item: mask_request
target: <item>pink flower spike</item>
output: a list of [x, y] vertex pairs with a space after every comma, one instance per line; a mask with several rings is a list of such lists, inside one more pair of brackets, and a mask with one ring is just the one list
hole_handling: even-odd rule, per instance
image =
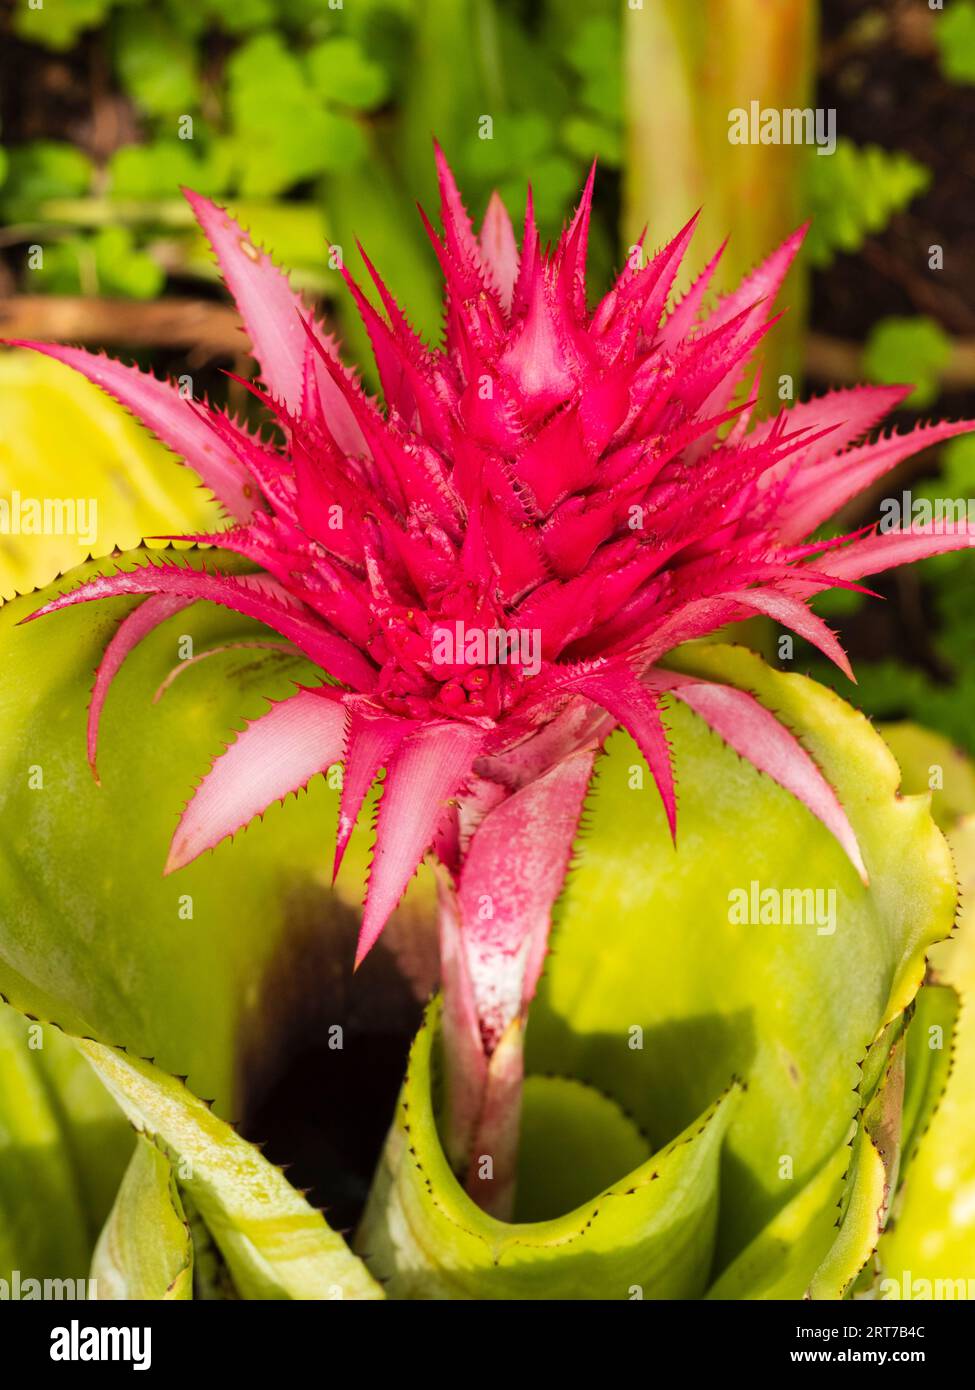
[[490, 198], [483, 222], [480, 235], [481, 254], [495, 288], [498, 292], [502, 309], [506, 314], [510, 313], [519, 263], [518, 247], [510, 217], [499, 195], [495, 191]]
[[206, 849], [211, 849], [265, 811], [273, 803], [306, 786], [312, 777], [341, 759], [345, 715], [341, 703], [312, 691], [303, 691], [272, 706], [266, 714], [251, 722], [223, 754], [217, 757], [183, 812], [172, 842], [164, 871], [167, 875], [188, 864]]
[[248, 576], [237, 577], [218, 575], [171, 563], [150, 564], [140, 568], [94, 579], [56, 598], [23, 621], [31, 621], [81, 602], [127, 594], [164, 593], [190, 600], [208, 599], [266, 624], [293, 642], [328, 674], [368, 687], [374, 683], [374, 674], [368, 663], [351, 643], [330, 633], [310, 615], [304, 615], [296, 605], [286, 604], [265, 587], [260, 589]]
[[925, 449], [971, 431], [975, 426], [975, 421], [961, 421], [917, 426], [907, 435], [894, 434], [822, 459], [810, 465], [808, 461], [795, 473], [782, 508], [782, 536], [784, 540], [808, 535], [850, 501], [906, 459]]
[[258, 508], [260, 495], [257, 483], [230, 448], [219, 440], [193, 407], [194, 403], [181, 397], [174, 386], [132, 366], [79, 349], [23, 340], [9, 342], [9, 346], [31, 349], [73, 368], [121, 403], [197, 473], [203, 482], [234, 519], [247, 522]]
[[916, 526], [909, 530], [896, 530], [875, 533], [816, 560], [815, 566], [818, 571], [837, 580], [853, 580], [933, 556], [975, 546], [975, 528], [966, 522]]
[[346, 701], [345, 759], [336, 846], [333, 870], [333, 881], [337, 876], [351, 835], [363, 803], [380, 769], [386, 765], [406, 735], [412, 731], [412, 723], [407, 719], [386, 714], [371, 704], [353, 697]]
[[431, 842], [447, 800], [459, 794], [471, 772], [473, 761], [484, 741], [485, 731], [470, 724], [439, 723], [421, 728], [399, 746], [388, 768], [379, 807], [374, 854], [356, 956], [356, 969], [362, 963], [403, 894]]
[[[339, 756], [346, 764], [335, 853], [337, 869], [375, 776], [385, 767], [357, 963], [368, 953], [426, 851], [439, 857], [444, 897], [457, 919], [443, 931], [446, 989], [468, 991], [444, 1009], [466, 1040], [462, 1053], [480, 1110], [465, 1117], [472, 1133], [499, 1102], [497, 1134], [508, 1134], [506, 1107], [517, 1086], [521, 1017], [545, 953], [551, 905], [562, 881], [593, 756], [617, 724], [635, 738], [659, 789], [670, 834], [675, 835], [680, 768], [673, 769], [659, 698], [668, 692], [705, 718], [719, 736], [798, 799], [831, 831], [863, 879], [866, 872], [850, 821], [816, 763], [778, 719], [748, 694], [659, 670], [670, 651], [755, 611], [789, 627], [852, 675], [838, 639], [808, 605], [816, 594], [896, 565], [975, 544], [968, 522], [819, 538], [818, 527], [912, 453], [972, 429], [971, 422], [934, 424], [901, 436], [866, 437], [903, 399], [904, 387], [873, 386], [829, 393], [760, 421], [754, 397], [755, 354], [776, 322], [772, 305], [803, 239], [800, 228], [730, 294], [707, 305], [719, 252], [676, 306], [670, 301], [696, 220], [692, 218], [642, 269], [632, 260], [593, 310], [585, 266], [594, 172], [555, 246], [541, 244], [529, 188], [521, 244], [499, 196], [492, 195], [478, 235], [440, 147], [436, 151], [442, 227], [423, 221], [444, 280], [444, 343], [424, 342], [364, 251], [380, 310], [346, 277], [347, 293], [367, 324], [383, 395], [371, 400], [285, 276], [224, 210], [195, 193], [188, 196], [240, 309], [266, 389], [244, 383], [277, 432], [274, 440], [132, 368], [67, 347], [33, 346], [80, 371], [116, 397], [197, 471], [236, 523], [206, 537], [237, 556], [232, 574], [164, 560], [90, 580], [46, 604], [35, 617], [90, 600], [125, 595], [149, 600], [123, 621], [98, 668], [89, 719], [90, 761], [110, 680], [139, 638], [183, 604], [205, 599], [257, 622], [292, 645], [342, 688], [274, 707], [219, 759], [185, 814], [170, 864], [182, 863]], [[471, 918], [472, 899], [492, 875], [501, 912], [492, 929]]]
[[303, 373], [304, 335], [298, 318], [307, 312], [301, 300], [290, 287], [286, 275], [274, 265], [269, 255], [254, 244], [249, 235], [226, 211], [207, 198], [184, 188], [183, 193], [217, 258], [223, 278], [238, 307], [264, 381], [271, 393], [291, 409], [297, 408], [301, 400]]
[[97, 769], [97, 748], [100, 719], [106, 696], [114, 679], [128, 655], [148, 634], [172, 616], [192, 604], [196, 600], [173, 595], [159, 594], [148, 598], [122, 620], [117, 631], [106, 648], [98, 667], [88, 713], [87, 742], [88, 760], [96, 782], [101, 785]]
[[730, 593], [725, 596], [733, 599], [790, 629], [819, 649], [830, 660], [855, 684], [856, 679], [848, 658], [839, 641], [823, 620], [796, 597], [765, 587]]
[[705, 297], [727, 244], [726, 239], [684, 296], [672, 309], [666, 317], [661, 329], [662, 340], [669, 351], [696, 330]]
[[855, 833], [835, 793], [809, 754], [787, 728], [752, 695], [734, 688], [661, 671], [660, 687], [670, 690], [704, 720], [724, 742], [804, 804], [840, 843], [865, 886], [869, 879]]
[[658, 698], [627, 668], [607, 668], [600, 671], [585, 675], [573, 683], [574, 687], [604, 709], [629, 732], [646, 760], [662, 800], [671, 837], [676, 842], [677, 808], [671, 754], [660, 712]]

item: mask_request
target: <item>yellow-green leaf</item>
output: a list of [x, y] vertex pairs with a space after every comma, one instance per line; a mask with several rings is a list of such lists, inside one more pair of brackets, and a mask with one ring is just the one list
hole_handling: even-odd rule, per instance
[[276, 1169], [180, 1082], [153, 1065], [97, 1043], [78, 1043], [135, 1127], [159, 1144], [177, 1165], [180, 1178], [221, 1251], [242, 1297], [250, 1299], [378, 1299], [384, 1293], [341, 1238]]
[[184, 1300], [192, 1298], [193, 1249], [189, 1226], [184, 1214], [170, 1160], [150, 1139], [140, 1135], [111, 1213], [99, 1239], [92, 1265], [92, 1276], [96, 1283], [99, 1300]]

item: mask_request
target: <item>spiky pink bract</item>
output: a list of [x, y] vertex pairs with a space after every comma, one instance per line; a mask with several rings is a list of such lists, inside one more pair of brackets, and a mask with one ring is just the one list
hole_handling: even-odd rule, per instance
[[38, 612], [117, 594], [154, 595], [124, 623], [99, 672], [90, 718], [90, 759], [107, 686], [127, 652], [157, 623], [197, 597], [226, 605], [275, 629], [340, 684], [299, 693], [249, 726], [204, 779], [176, 829], [168, 867], [181, 866], [340, 758], [345, 760], [336, 867], [373, 778], [386, 768], [358, 959], [371, 947], [427, 850], [436, 851], [446, 898], [444, 960], [455, 1024], [487, 1059], [534, 992], [595, 756], [613, 727], [623, 724], [648, 760], [673, 831], [677, 804], [660, 699], [680, 698], [753, 764], [800, 798], [837, 838], [862, 878], [868, 872], [845, 812], [814, 762], [789, 731], [745, 692], [666, 672], [658, 663], [677, 645], [759, 612], [789, 627], [849, 670], [837, 639], [806, 604], [820, 590], [972, 541], [966, 528], [872, 534], [808, 543], [808, 534], [905, 456], [972, 427], [946, 423], [866, 444], [857, 443], [904, 395], [898, 387], [838, 392], [756, 424], [752, 402], [738, 408], [752, 355], [772, 323], [767, 313], [802, 239], [799, 231], [706, 316], [701, 310], [717, 256], [682, 301], [667, 308], [694, 221], [645, 265], [629, 264], [605, 297], [591, 309], [584, 276], [593, 179], [554, 250], [543, 250], [529, 205], [520, 251], [506, 210], [495, 194], [476, 237], [447, 164], [438, 149], [443, 235], [426, 224], [446, 282], [444, 348], [422, 343], [368, 259], [383, 314], [343, 272], [372, 342], [385, 408], [366, 395], [281, 273], [224, 211], [195, 193], [188, 196], [241, 310], [265, 384], [261, 394], [284, 439], [268, 445], [216, 409], [188, 401], [154, 378], [76, 349], [30, 344], [85, 373], [135, 412], [200, 474], [235, 521], [212, 540], [254, 563], [251, 576], [212, 575], [167, 560], [81, 585]]

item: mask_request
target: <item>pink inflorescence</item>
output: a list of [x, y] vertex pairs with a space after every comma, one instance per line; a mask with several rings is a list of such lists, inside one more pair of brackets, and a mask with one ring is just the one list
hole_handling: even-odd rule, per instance
[[[858, 443], [907, 393], [898, 386], [839, 391], [760, 421], [746, 388], [752, 356], [772, 324], [767, 311], [803, 238], [798, 231], [733, 293], [704, 308], [720, 251], [677, 304], [670, 293], [694, 229], [694, 219], [644, 265], [634, 256], [607, 294], [590, 308], [584, 279], [593, 179], [554, 249], [541, 246], [529, 199], [521, 247], [496, 194], [476, 236], [446, 162], [438, 150], [443, 234], [425, 223], [445, 281], [445, 345], [423, 343], [363, 252], [383, 313], [342, 273], [371, 339], [385, 404], [369, 398], [279, 270], [220, 207], [187, 194], [237, 301], [260, 365], [263, 387], [251, 387], [278, 424], [281, 443], [270, 443], [226, 415], [133, 368], [71, 348], [30, 345], [77, 368], [123, 402], [198, 472], [234, 520], [227, 531], [193, 537], [244, 557], [253, 572], [234, 575], [194, 568], [169, 557], [82, 584], [39, 611], [115, 595], [149, 595], [121, 624], [97, 676], [88, 735], [91, 761], [107, 685], [136, 641], [188, 603], [207, 599], [259, 620], [288, 640], [337, 683], [300, 691], [251, 724], [215, 763], [184, 811], [168, 864], [178, 868], [338, 759], [345, 763], [336, 864], [378, 769], [386, 769], [359, 953], [368, 950], [430, 847], [453, 874], [462, 917], [469, 872], [523, 875], [508, 907], [467, 944], [476, 980], [487, 954], [517, 958], [515, 991], [531, 989], [540, 964], [537, 927], [558, 891], [595, 754], [611, 728], [623, 724], [647, 758], [673, 829], [677, 807], [660, 697], [682, 699], [740, 752], [794, 793], [827, 824], [865, 877], [857, 840], [832, 790], [796, 739], [747, 693], [669, 671], [657, 664], [677, 645], [758, 613], [790, 628], [850, 671], [836, 637], [806, 603], [817, 592], [926, 555], [971, 543], [966, 526], [808, 540], [835, 511], [910, 454], [972, 427], [945, 423]], [[539, 843], [539, 818], [550, 824], [551, 844]]]

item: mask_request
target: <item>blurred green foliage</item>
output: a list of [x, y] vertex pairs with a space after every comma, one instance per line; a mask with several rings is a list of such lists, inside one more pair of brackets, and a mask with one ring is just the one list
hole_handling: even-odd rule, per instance
[[967, 84], [975, 83], [975, 3], [971, 0], [953, 0], [951, 6], [939, 17], [934, 30], [935, 39], [939, 52], [942, 71], [950, 80]]
[[[18, 6], [13, 23], [19, 37], [69, 56], [81, 40], [103, 51], [114, 87], [131, 107], [135, 132], [99, 162], [69, 144], [44, 139], [15, 146], [0, 197], [0, 214], [67, 243], [40, 289], [107, 292], [149, 298], [160, 290], [141, 255], [157, 256], [152, 234], [166, 228], [166, 270], [199, 272], [186, 215], [174, 200], [180, 183], [235, 204], [244, 199], [323, 209], [324, 222], [304, 217], [308, 238], [292, 248], [291, 263], [311, 273], [315, 290], [326, 293], [335, 281], [323, 276], [325, 234], [345, 248], [359, 238], [397, 290], [408, 275], [412, 311], [421, 331], [437, 332], [440, 314], [411, 201], [436, 199], [429, 142], [435, 132], [453, 163], [476, 219], [496, 186], [517, 216], [529, 181], [544, 236], [552, 237], [568, 214], [588, 164], [597, 157], [602, 169], [591, 248], [595, 283], [617, 263], [620, 234], [615, 178], [623, 151], [623, 7], [614, 0], [571, 6], [551, 0], [351, 0], [334, 8], [328, 0], [162, 0], [50, 0], [41, 11]], [[929, 172], [908, 156], [841, 140], [833, 158], [809, 160], [807, 199], [813, 216], [809, 258], [824, 266], [836, 251], [853, 251], [928, 185]], [[112, 218], [132, 226], [132, 242], [113, 246], [116, 268], [103, 280], [104, 246], [93, 245], [92, 227]]]
[[[40, 11], [18, 6], [12, 25], [18, 37], [82, 65], [91, 46], [101, 53], [113, 95], [131, 115], [121, 121], [122, 143], [99, 159], [64, 141], [45, 139], [15, 143], [0, 191], [0, 215], [45, 246], [44, 268], [31, 290], [154, 297], [162, 287], [162, 272], [196, 274], [204, 268], [176, 189], [183, 183], [235, 206], [242, 200], [322, 211], [323, 217], [294, 218], [288, 232], [292, 264], [311, 273], [314, 289], [325, 293], [338, 282], [324, 275], [326, 236], [346, 248], [359, 238], [397, 290], [407, 283], [418, 328], [436, 333], [440, 315], [413, 197], [433, 203], [431, 136], [442, 140], [478, 219], [496, 186], [517, 212], [523, 206], [529, 177], [544, 235], [557, 234], [594, 156], [610, 171], [619, 164], [621, 147], [621, 33], [617, 4], [604, 0], [570, 11], [555, 0], [528, 8], [514, 0], [359, 0], [333, 8], [329, 0], [174, 0], [50, 0]], [[615, 210], [610, 196], [593, 234], [593, 256], [605, 274], [615, 260]]]
[[81, 196], [93, 181], [94, 169], [91, 161], [82, 151], [69, 144], [48, 140], [37, 140], [11, 148], [8, 153], [7, 177], [3, 195], [5, 207], [30, 211], [37, 205], [50, 198]]
[[867, 236], [882, 231], [893, 215], [930, 186], [930, 171], [908, 155], [898, 151], [890, 152], [873, 145], [861, 147], [841, 136], [832, 157], [811, 159], [808, 192], [812, 222], [806, 248], [814, 266], [823, 267], [829, 265], [836, 251], [851, 253], [859, 250]]
[[873, 381], [889, 384], [914, 384], [914, 390], [905, 404], [912, 408], [925, 410], [937, 398], [939, 375], [951, 356], [952, 340], [935, 320], [922, 316], [884, 318], [874, 325], [864, 349], [863, 364], [866, 375]]

